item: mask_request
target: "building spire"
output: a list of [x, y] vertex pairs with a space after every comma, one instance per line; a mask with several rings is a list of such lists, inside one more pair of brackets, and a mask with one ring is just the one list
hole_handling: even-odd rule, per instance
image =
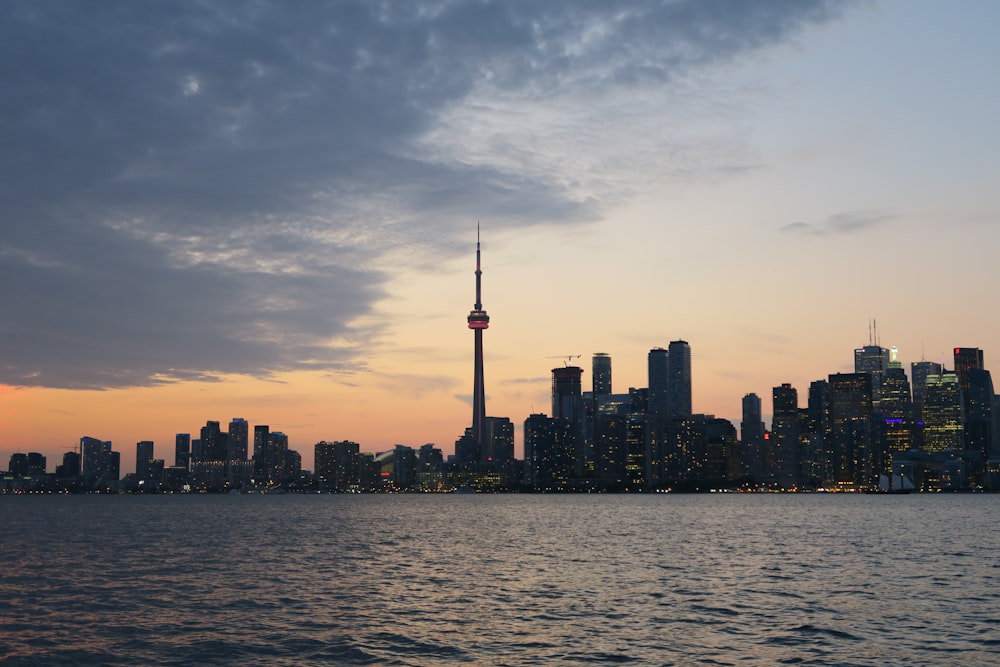
[[475, 311], [482, 311], [481, 292], [481, 274], [482, 276], [481, 266], [480, 233], [479, 223], [477, 220], [477, 233], [476, 256], [476, 288]]

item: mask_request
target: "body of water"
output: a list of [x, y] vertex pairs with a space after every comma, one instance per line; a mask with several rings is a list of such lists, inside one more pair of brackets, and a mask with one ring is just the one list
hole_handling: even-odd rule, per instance
[[571, 665], [618, 663], [649, 665], [1000, 665], [1000, 495], [733, 495], [332, 495], [0, 496], [0, 663], [7, 665]]

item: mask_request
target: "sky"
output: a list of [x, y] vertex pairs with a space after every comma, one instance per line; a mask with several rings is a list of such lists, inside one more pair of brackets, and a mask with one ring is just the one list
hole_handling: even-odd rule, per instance
[[681, 338], [692, 346], [693, 410], [740, 421], [742, 395], [757, 392], [769, 412], [771, 387], [790, 381], [804, 400], [810, 381], [853, 370], [853, 349], [874, 340], [897, 348], [903, 365], [924, 359], [950, 364], [953, 346], [983, 347], [989, 369], [1000, 333], [995, 267], [1000, 241], [1000, 79], [999, 4], [988, 0], [851, 2], [722, 0], [494, 2], [439, 1], [303, 3], [222, 1], [154, 3], [10, 0], [0, 13], [0, 424], [0, 468], [13, 452], [42, 451], [51, 470], [85, 435], [112, 441], [125, 473], [134, 469], [135, 442], [153, 439], [156, 456], [172, 464], [174, 434], [238, 417], [285, 432], [309, 469], [316, 441], [353, 439], [367, 452], [433, 443], [449, 454], [471, 419], [473, 340], [464, 320], [473, 305], [477, 224], [482, 245], [487, 413], [521, 424], [530, 413], [550, 413], [551, 368], [579, 363], [588, 387], [593, 352], [612, 355], [614, 391], [646, 386], [647, 351]]

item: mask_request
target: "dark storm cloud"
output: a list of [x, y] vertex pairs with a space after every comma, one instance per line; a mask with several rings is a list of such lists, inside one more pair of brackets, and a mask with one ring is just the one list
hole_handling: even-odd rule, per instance
[[378, 333], [354, 325], [381, 295], [385, 277], [371, 268], [382, 251], [450, 234], [478, 217], [499, 225], [592, 220], [600, 204], [551, 182], [528, 179], [501, 167], [469, 166], [424, 154], [419, 147], [441, 114], [462, 101], [474, 87], [537, 99], [556, 92], [584, 96], [591, 90], [668, 80], [691, 67], [727, 60], [787, 38], [807, 23], [828, 20], [837, 10], [822, 2], [427, 2], [83, 2], [7, 1], [0, 20], [0, 301], [0, 383], [77, 388], [136, 386], [241, 373], [263, 376], [290, 369], [358, 369], [358, 345]]

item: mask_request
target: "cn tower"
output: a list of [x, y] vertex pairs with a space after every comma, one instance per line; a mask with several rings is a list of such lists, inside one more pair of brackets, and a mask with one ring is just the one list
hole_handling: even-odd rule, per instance
[[485, 405], [483, 348], [483, 331], [489, 327], [489, 317], [483, 308], [481, 298], [481, 278], [482, 274], [480, 256], [479, 227], [477, 223], [476, 268], [476, 295], [474, 308], [469, 314], [467, 319], [469, 328], [474, 331], [474, 368], [473, 413], [472, 430], [478, 455], [482, 456], [482, 448], [484, 443]]

